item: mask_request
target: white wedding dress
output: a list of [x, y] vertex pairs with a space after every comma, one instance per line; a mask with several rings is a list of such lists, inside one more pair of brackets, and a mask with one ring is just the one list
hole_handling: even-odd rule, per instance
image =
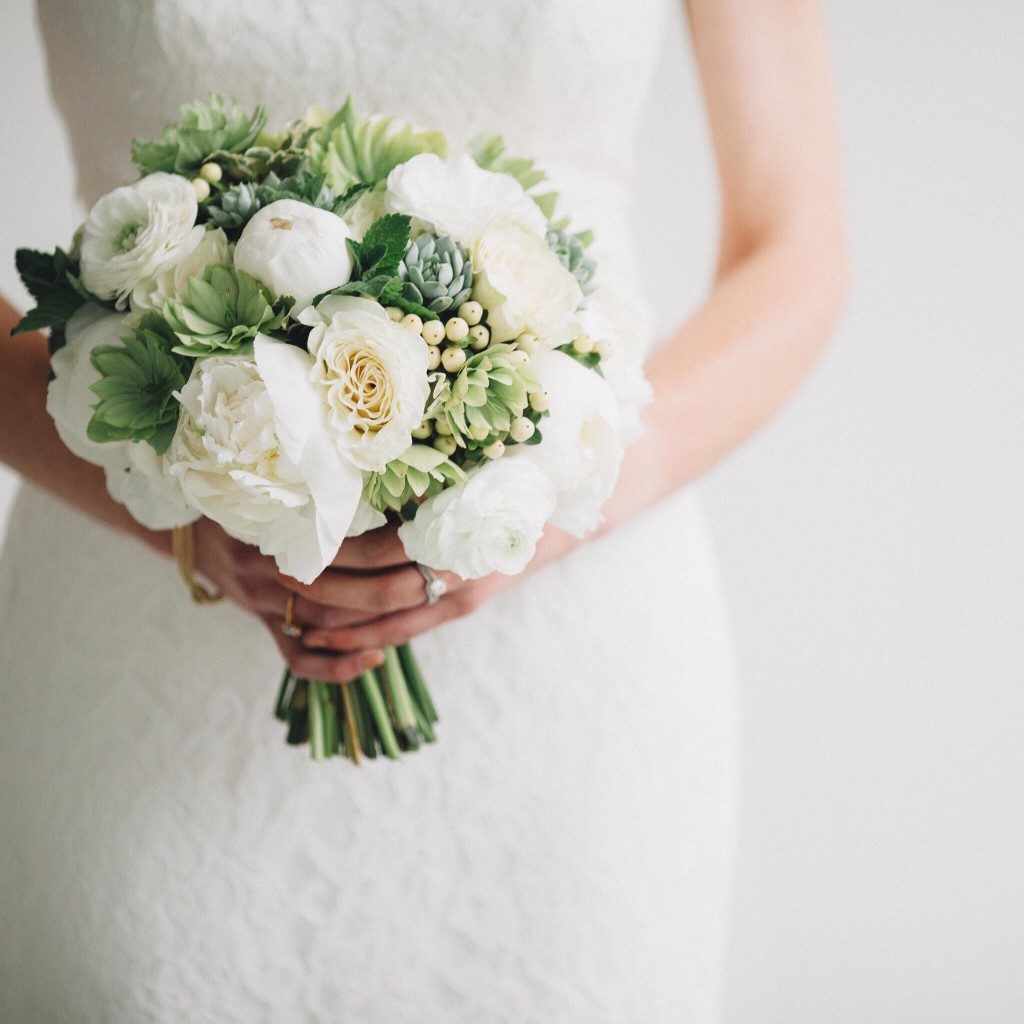
[[[263, 626], [233, 606], [193, 606], [170, 562], [27, 487], [17, 500], [0, 572], [0, 1020], [6, 1024], [658, 1024], [716, 1021], [733, 830], [735, 723], [731, 658], [714, 561], [694, 496], [685, 492], [512, 588], [476, 614], [419, 639], [416, 646], [442, 716], [439, 743], [393, 764], [310, 763], [306, 749], [289, 748], [271, 711], [282, 664]], [[219, 90], [247, 105], [266, 99], [273, 123], [354, 92], [361, 108], [443, 128], [457, 141], [489, 129], [551, 171], [579, 225], [593, 225], [602, 248], [628, 254], [632, 140], [672, 0], [459, 0], [450, 4], [405, 0], [89, 0], [45, 0], [39, 5], [54, 94], [67, 121], [84, 203], [131, 177], [129, 138], [156, 135], [183, 102]]]

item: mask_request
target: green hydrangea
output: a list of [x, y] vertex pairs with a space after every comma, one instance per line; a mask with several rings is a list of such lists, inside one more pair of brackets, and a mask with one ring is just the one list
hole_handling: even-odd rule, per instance
[[201, 276], [190, 279], [182, 299], [167, 301], [162, 314], [177, 340], [172, 352], [193, 357], [236, 353], [251, 343], [258, 332], [269, 333], [280, 327], [294, 300], [288, 296], [282, 296], [275, 302], [266, 288], [254, 276], [224, 264], [207, 267]]
[[521, 354], [510, 344], [498, 344], [471, 356], [457, 376], [444, 386], [435, 403], [435, 417], [444, 420], [457, 444], [462, 448], [484, 447], [507, 435], [513, 420], [523, 415], [528, 406], [529, 396], [539, 385], [529, 364], [521, 360]]
[[158, 140], [133, 140], [132, 157], [144, 176], [157, 170], [187, 175], [194, 175], [203, 164], [218, 155], [242, 154], [255, 143], [266, 123], [266, 111], [262, 105], [251, 112], [241, 110], [231, 101], [213, 93], [208, 103], [198, 102], [181, 106], [181, 122], [167, 126]]
[[462, 480], [464, 476], [463, 472], [438, 450], [428, 445], [414, 444], [402, 456], [388, 463], [383, 472], [369, 474], [364, 486], [364, 497], [371, 506], [381, 512], [393, 511], [399, 513], [412, 503], [421, 501]]

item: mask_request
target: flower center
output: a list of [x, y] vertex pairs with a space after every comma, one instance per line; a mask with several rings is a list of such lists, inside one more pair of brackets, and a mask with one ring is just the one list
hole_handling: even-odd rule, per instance
[[272, 217], [269, 222], [273, 228], [277, 230], [290, 230], [294, 227], [294, 222], [288, 218], [280, 217]]
[[135, 247], [138, 235], [142, 227], [141, 224], [133, 223], [124, 226], [114, 240], [115, 251], [119, 253], [127, 252]]

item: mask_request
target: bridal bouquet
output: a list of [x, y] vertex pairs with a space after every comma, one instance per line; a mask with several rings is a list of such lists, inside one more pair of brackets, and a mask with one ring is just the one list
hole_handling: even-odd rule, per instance
[[[47, 404], [63, 441], [77, 455], [104, 468], [110, 494], [151, 530], [179, 528], [204, 515], [275, 560], [281, 571], [308, 584], [329, 566], [346, 538], [394, 522], [410, 560], [468, 578], [524, 570], [547, 523], [580, 536], [594, 528], [616, 479], [624, 445], [636, 435], [646, 390], [635, 326], [601, 298], [587, 233], [571, 233], [533, 161], [510, 157], [496, 135], [454, 152], [441, 134], [380, 118], [359, 119], [350, 100], [334, 114], [315, 108], [277, 133], [268, 132], [263, 108], [247, 113], [216, 96], [189, 106], [157, 141], [135, 141], [132, 154], [142, 176], [97, 201], [67, 252], [18, 251], [17, 268], [37, 303], [17, 329], [50, 329], [53, 374]], [[342, 687], [285, 674], [276, 708], [292, 743], [310, 742], [313, 757], [397, 755], [434, 739], [435, 710], [411, 650], [387, 650], [383, 666]]]

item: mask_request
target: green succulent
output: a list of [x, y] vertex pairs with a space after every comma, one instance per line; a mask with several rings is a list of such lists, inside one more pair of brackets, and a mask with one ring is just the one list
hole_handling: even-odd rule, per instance
[[87, 426], [87, 436], [96, 443], [127, 440], [148, 442], [159, 455], [169, 447], [178, 423], [179, 404], [173, 393], [184, 387], [187, 377], [187, 364], [173, 354], [174, 335], [160, 315], [150, 313], [143, 317], [119, 345], [98, 346], [92, 352], [90, 361], [101, 377], [90, 388], [100, 399]]
[[325, 175], [300, 170], [293, 175], [283, 178], [271, 171], [260, 184], [243, 181], [233, 185], [214, 196], [203, 207], [209, 221], [236, 238], [254, 214], [264, 206], [281, 199], [294, 199], [313, 206], [340, 214], [346, 202], [326, 182]]
[[224, 264], [206, 267], [201, 277], [194, 277], [189, 281], [183, 298], [169, 301], [164, 305], [163, 315], [177, 339], [171, 351], [194, 358], [235, 353], [250, 344], [258, 332], [268, 333], [280, 327], [294, 300], [286, 295], [274, 301], [266, 288], [252, 275]]
[[554, 252], [561, 262], [577, 280], [584, 295], [588, 294], [594, 290], [595, 285], [593, 280], [596, 273], [596, 263], [586, 255], [586, 247], [589, 243], [589, 233], [571, 234], [563, 229], [553, 229], [548, 231], [546, 239], [549, 248]]
[[477, 136], [469, 142], [469, 150], [476, 163], [483, 169], [506, 174], [514, 178], [530, 196], [549, 222], [553, 218], [558, 199], [558, 192], [536, 192], [537, 188], [547, 180], [547, 174], [536, 166], [532, 159], [512, 157], [506, 154], [506, 144], [500, 135]]
[[132, 157], [144, 176], [158, 170], [187, 175], [195, 174], [202, 164], [213, 158], [245, 153], [256, 141], [266, 122], [266, 109], [261, 105], [251, 112], [239, 109], [233, 102], [213, 93], [208, 103], [198, 102], [181, 106], [181, 122], [167, 126], [158, 140], [133, 140]]
[[428, 233], [408, 242], [402, 261], [398, 264], [397, 273], [403, 282], [402, 293], [406, 300], [424, 306], [439, 315], [469, 300], [473, 281], [473, 270], [470, 256], [455, 240], [447, 236], [439, 237]]
[[322, 126], [312, 132], [306, 145], [307, 165], [314, 171], [326, 174], [329, 184], [341, 193], [356, 184], [373, 185], [386, 178], [392, 169], [419, 154], [431, 152], [444, 157], [447, 151], [447, 142], [441, 133], [434, 131], [418, 131], [408, 124], [395, 123], [389, 118], [364, 120], [357, 117], [351, 98]]
[[414, 443], [402, 456], [388, 463], [383, 472], [369, 474], [364, 485], [364, 497], [371, 506], [381, 512], [391, 510], [399, 513], [411, 503], [419, 502], [462, 480], [465, 474], [443, 454], [431, 446]]
[[513, 420], [523, 415], [528, 406], [529, 396], [539, 385], [528, 363], [521, 361], [521, 355], [512, 344], [499, 344], [472, 355], [457, 376], [444, 387], [437, 400], [435, 415], [444, 420], [457, 444], [464, 448], [484, 447], [507, 435]]

